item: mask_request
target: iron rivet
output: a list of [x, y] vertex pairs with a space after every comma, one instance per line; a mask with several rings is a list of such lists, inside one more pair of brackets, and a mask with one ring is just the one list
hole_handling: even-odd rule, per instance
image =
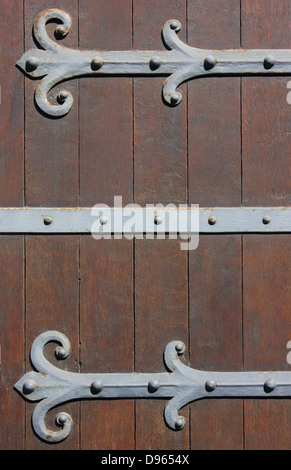
[[66, 33], [66, 28], [63, 26], [61, 25], [57, 27], [55, 31], [57, 35], [62, 36], [64, 36]]
[[264, 216], [262, 220], [264, 222], [262, 223], [266, 225], [269, 224], [271, 222], [271, 218], [268, 216]]
[[264, 384], [264, 389], [266, 393], [270, 393], [271, 392], [276, 388], [276, 384], [272, 379], [268, 379]]
[[91, 66], [92, 70], [96, 71], [97, 70], [101, 68], [104, 64], [104, 61], [102, 57], [98, 57], [94, 58], [91, 62]]
[[185, 418], [183, 417], [178, 417], [175, 422], [175, 428], [179, 430], [183, 429], [185, 425]]
[[264, 61], [264, 65], [265, 69], [269, 69], [273, 67], [275, 65], [276, 61], [275, 57], [274, 57], [270, 55], [269, 55], [265, 57]]
[[160, 67], [162, 62], [160, 58], [161, 57], [155, 56], [150, 59], [150, 68], [152, 69], [156, 69]]
[[178, 342], [175, 347], [176, 350], [178, 354], [182, 354], [184, 352], [185, 348], [184, 344], [182, 342]]
[[154, 221], [155, 225], [161, 225], [163, 221], [163, 218], [161, 216], [157, 215], [154, 217]]
[[216, 217], [214, 216], [210, 216], [208, 220], [209, 225], [215, 225], [217, 221]]
[[67, 357], [67, 354], [64, 348], [60, 347], [56, 348], [55, 354], [57, 358], [57, 359], [61, 360]]
[[216, 382], [212, 380], [208, 380], [207, 382], [206, 380], [205, 387], [206, 391], [211, 392], [215, 390], [217, 385], [217, 383]]
[[23, 385], [23, 393], [26, 395], [28, 395], [34, 392], [36, 388], [36, 384], [32, 381], [26, 381]]
[[148, 390], [150, 393], [154, 393], [155, 392], [159, 389], [160, 385], [160, 384], [159, 380], [155, 379], [151, 379], [148, 383]]
[[100, 223], [101, 225], [105, 225], [107, 224], [109, 219], [108, 218], [107, 216], [101, 216], [100, 219]]
[[181, 97], [180, 94], [176, 93], [172, 93], [171, 98], [171, 104], [175, 105], [179, 103]]
[[67, 97], [68, 99], [69, 93], [66, 91], [65, 90], [61, 91], [58, 95], [58, 99], [61, 103], [62, 102], [66, 101]]
[[96, 394], [100, 393], [102, 391], [103, 387], [103, 383], [99, 381], [98, 382], [94, 381], [94, 383], [93, 381], [90, 387], [91, 393], [95, 395]]
[[172, 21], [170, 24], [170, 28], [174, 30], [177, 30], [179, 27], [179, 23], [176, 21]]
[[39, 64], [39, 60], [38, 58], [33, 56], [34, 57], [30, 57], [26, 62], [26, 71], [31, 72], [35, 70], [38, 66]]
[[43, 221], [45, 225], [49, 225], [53, 222], [53, 218], [50, 216], [45, 216]]
[[59, 414], [56, 419], [57, 424], [61, 426], [63, 426], [67, 421], [67, 416], [63, 413], [61, 414]]
[[205, 58], [204, 63], [204, 68], [207, 70], [209, 70], [213, 68], [217, 63], [217, 59], [213, 55], [209, 55], [209, 56]]

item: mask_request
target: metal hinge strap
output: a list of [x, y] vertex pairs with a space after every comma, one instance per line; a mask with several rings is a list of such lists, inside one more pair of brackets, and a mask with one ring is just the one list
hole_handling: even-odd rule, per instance
[[80, 233], [104, 236], [112, 234], [130, 235], [137, 236], [144, 234], [150, 235], [158, 234], [189, 235], [199, 233], [291, 233], [291, 207], [222, 207], [204, 208], [194, 205], [190, 207], [186, 205], [149, 205], [144, 208], [134, 204], [122, 208], [99, 205], [92, 208], [0, 208], [0, 233], [39, 234], [51, 234], [55, 233], [66, 234]]
[[48, 36], [46, 29], [46, 23], [51, 20], [62, 22], [56, 29], [56, 37], [64, 37], [70, 32], [72, 24], [71, 17], [62, 10], [50, 9], [41, 13], [34, 21], [34, 35], [41, 49], [34, 49], [24, 54], [17, 64], [27, 75], [33, 78], [43, 78], [35, 90], [35, 100], [40, 109], [47, 114], [53, 116], [63, 116], [69, 112], [73, 104], [73, 98], [70, 92], [64, 90], [58, 94], [58, 104], [52, 105], [48, 99], [48, 94], [53, 87], [67, 79], [79, 77], [86, 75], [102, 76], [111, 75], [124, 75], [169, 76], [163, 85], [163, 98], [169, 105], [176, 106], [182, 101], [182, 93], [177, 90], [180, 84], [190, 79], [212, 75], [291, 74], [291, 50], [254, 49], [204, 50], [184, 44], [177, 35], [181, 28], [180, 22], [176, 20], [168, 20], [163, 29], [164, 44], [171, 50], [161, 51], [83, 51], [70, 49], [62, 46]]
[[64, 335], [56, 331], [50, 331], [42, 334], [34, 340], [31, 350], [31, 361], [37, 372], [33, 371], [28, 373], [18, 381], [15, 387], [23, 397], [32, 402], [39, 401], [33, 413], [32, 420], [33, 428], [38, 436], [48, 442], [58, 442], [68, 437], [72, 428], [72, 418], [66, 413], [62, 412], [57, 415], [56, 423], [62, 428], [56, 431], [49, 430], [45, 423], [45, 418], [48, 411], [57, 406], [72, 400], [91, 399], [153, 398], [170, 398], [164, 413], [165, 420], [169, 427], [175, 430], [181, 430], [185, 424], [185, 418], [179, 415], [178, 411], [187, 404], [202, 398], [241, 397], [256, 397], [267, 398], [291, 396], [291, 371], [275, 372], [226, 372], [204, 371], [193, 369], [181, 362], [179, 358], [185, 351], [185, 345], [180, 341], [170, 342], [166, 347], [164, 353], [164, 360], [169, 372], [155, 373], [116, 373], [90, 374], [74, 373], [59, 369], [50, 363], [44, 356], [44, 346], [51, 341], [59, 343], [56, 352], [57, 359], [65, 359], [70, 354], [71, 348], [68, 338]]

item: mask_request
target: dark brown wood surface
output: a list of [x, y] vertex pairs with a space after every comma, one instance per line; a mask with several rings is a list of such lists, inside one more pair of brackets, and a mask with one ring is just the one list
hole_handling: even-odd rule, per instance
[[[95, 240], [89, 235], [0, 236], [0, 289], [2, 310], [0, 314], [0, 382], [1, 404], [0, 449], [89, 449], [120, 450], [289, 449], [291, 444], [289, 400], [227, 399], [195, 402], [181, 411], [188, 421], [182, 432], [171, 431], [164, 423], [165, 400], [93, 400], [70, 403], [48, 413], [47, 425], [55, 428], [55, 416], [59, 410], [66, 410], [73, 416], [73, 430], [68, 439], [58, 445], [50, 445], [39, 440], [31, 428], [31, 414], [35, 405], [24, 401], [12, 388], [15, 383], [30, 367], [29, 350], [35, 337], [47, 330], [59, 330], [68, 336], [72, 344], [72, 353], [66, 361], [57, 362], [59, 367], [76, 372], [164, 372], [163, 349], [170, 340], [183, 340], [187, 347], [183, 360], [193, 367], [208, 370], [289, 370], [287, 343], [291, 340], [290, 321], [290, 235], [200, 235], [198, 249], [188, 252], [180, 249], [180, 240]], [[161, 94], [164, 77], [89, 77], [65, 82], [74, 97], [74, 105], [70, 113], [61, 119], [50, 119], [38, 111], [33, 100], [35, 82], [25, 77], [14, 65], [24, 52], [35, 46], [32, 36], [33, 19], [43, 10], [52, 7], [45, 0], [1, 1], [1, 18], [0, 195], [1, 207], [29, 206], [58, 207], [93, 206], [100, 203], [114, 205], [114, 196], [122, 196], [122, 204], [198, 204], [202, 206], [291, 206], [290, 147], [291, 109], [286, 100], [289, 77], [217, 77], [193, 80], [182, 85], [183, 101], [177, 108], [171, 108], [162, 103]], [[290, 48], [291, 15], [288, 0], [56, 0], [53, 6], [67, 11], [73, 19], [72, 31], [61, 43], [73, 48], [101, 50], [164, 50], [160, 31], [168, 19], [176, 17], [182, 24], [180, 38], [190, 45], [203, 48]], [[47, 352], [54, 364], [53, 345], [48, 345]], [[55, 98], [62, 85], [52, 90], [51, 99]], [[52, 36], [54, 25], [48, 24]]]
[[[289, 304], [291, 300], [290, 281], [290, 235], [271, 235], [266, 237], [258, 236], [244, 236], [243, 247], [244, 325], [243, 332], [244, 354], [244, 366], [246, 370], [264, 369], [277, 370], [290, 370], [290, 366], [287, 362], [287, 344], [291, 336]], [[242, 80], [242, 163], [243, 175], [242, 200], [244, 205], [291, 206], [290, 153], [291, 149], [290, 140], [291, 118], [290, 107], [287, 103], [287, 84], [291, 77], [274, 77], [267, 80], [250, 78]], [[291, 443], [290, 418], [290, 400], [245, 400], [244, 408], [245, 418], [245, 449], [262, 449], [289, 450]], [[289, 2], [285, 0], [275, 2], [270, 0], [265, 1], [263, 10], [259, 0], [242, 2], [242, 47], [260, 48], [267, 43], [269, 48], [290, 48], [290, 37], [291, 15]]]
[[[25, 371], [25, 360], [24, 347], [25, 339], [24, 260], [24, 241], [22, 236], [0, 236], [0, 291], [1, 301], [0, 324], [0, 387], [1, 405], [0, 448], [4, 450], [17, 449], [22, 450], [25, 446], [25, 404], [13, 389], [13, 385]], [[24, 111], [23, 102], [24, 78], [15, 65], [17, 57], [21, 57], [23, 50], [23, 4], [19, 1], [19, 8], [17, 14], [11, 1], [7, 0], [1, 2], [0, 54], [1, 58], [0, 85], [0, 203], [2, 207], [23, 205], [24, 169]]]

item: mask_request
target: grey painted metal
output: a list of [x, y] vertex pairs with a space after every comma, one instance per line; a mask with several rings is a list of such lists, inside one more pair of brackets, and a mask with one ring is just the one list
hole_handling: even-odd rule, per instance
[[175, 430], [181, 430], [185, 424], [185, 418], [178, 413], [180, 409], [189, 403], [202, 398], [241, 397], [256, 397], [267, 398], [291, 396], [291, 371], [247, 372], [226, 372], [204, 371], [193, 369], [183, 363], [179, 357], [185, 352], [185, 345], [180, 341], [172, 341], [166, 347], [164, 353], [164, 361], [168, 371], [157, 373], [114, 373], [90, 374], [74, 373], [59, 369], [50, 363], [44, 356], [44, 348], [47, 343], [53, 341], [59, 344], [56, 350], [56, 358], [63, 359], [69, 356], [71, 349], [70, 342], [66, 336], [56, 331], [49, 331], [42, 334], [34, 340], [31, 350], [31, 361], [36, 370], [28, 373], [17, 382], [15, 386], [19, 393], [28, 400], [39, 402], [33, 412], [32, 421], [33, 427], [37, 435], [42, 439], [49, 442], [58, 442], [64, 439], [70, 434], [72, 427], [72, 419], [67, 413], [61, 412], [57, 413], [56, 423], [62, 428], [56, 431], [47, 428], [45, 418], [48, 411], [55, 407], [71, 400], [92, 399], [151, 398], [169, 398], [164, 413], [165, 420], [169, 427]]
[[34, 37], [42, 49], [33, 49], [24, 54], [17, 64], [28, 75], [33, 78], [43, 78], [35, 90], [35, 100], [40, 109], [48, 115], [57, 116], [63, 116], [69, 112], [73, 104], [73, 98], [70, 92], [63, 90], [58, 94], [58, 104], [52, 104], [48, 99], [48, 94], [54, 86], [67, 79], [79, 77], [86, 75], [104, 76], [109, 75], [130, 75], [169, 76], [163, 85], [163, 96], [166, 103], [174, 106], [180, 104], [183, 95], [177, 89], [181, 83], [196, 77], [225, 74], [245, 75], [254, 74], [291, 74], [291, 50], [274, 50], [268, 49], [250, 50], [240, 49], [218, 50], [203, 50], [184, 44], [177, 35], [181, 28], [180, 21], [172, 19], [167, 21], [163, 29], [163, 40], [169, 50], [157, 51], [87, 51], [73, 50], [62, 46], [48, 36], [46, 29], [46, 23], [52, 19], [62, 23], [56, 27], [56, 37], [64, 37], [70, 32], [72, 24], [71, 17], [63, 11], [58, 9], [48, 9], [41, 13], [34, 21]]
[[117, 234], [129, 235], [152, 234], [172, 234], [219, 233], [286, 233], [291, 232], [291, 207], [223, 207], [209, 208], [189, 207], [185, 205], [175, 206], [170, 204], [166, 206], [153, 205], [143, 208], [137, 205], [127, 206], [123, 208], [109, 208], [108, 206], [91, 208], [0, 208], [0, 233], [16, 233], [51, 234], [56, 233], [71, 234], [75, 233], [104, 235]]

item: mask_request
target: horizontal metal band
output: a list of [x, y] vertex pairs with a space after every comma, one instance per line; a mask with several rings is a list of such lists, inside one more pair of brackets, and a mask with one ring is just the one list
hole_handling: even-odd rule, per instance
[[61, 441], [67, 438], [71, 431], [73, 423], [71, 416], [63, 412], [58, 413], [56, 421], [58, 425], [58, 430], [52, 430], [46, 426], [46, 415], [52, 408], [72, 400], [113, 399], [133, 398], [138, 399], [169, 399], [164, 411], [165, 420], [170, 429], [179, 430], [185, 426], [186, 419], [179, 414], [179, 410], [189, 403], [200, 399], [215, 398], [239, 398], [243, 397], [272, 398], [291, 398], [291, 371], [246, 371], [240, 372], [206, 371], [193, 369], [180, 360], [180, 356], [185, 352], [185, 344], [180, 341], [169, 342], [164, 351], [164, 360], [168, 372], [132, 373], [76, 373], [61, 369], [48, 361], [44, 354], [44, 349], [47, 343], [54, 342], [59, 344], [55, 351], [56, 359], [65, 360], [71, 352], [71, 345], [69, 339], [63, 334], [57, 331], [48, 331], [43, 333], [35, 339], [31, 347], [30, 356], [34, 370], [24, 375], [15, 385], [15, 389], [26, 399], [32, 402], [38, 402], [33, 412], [32, 423], [35, 433], [42, 439], [51, 443]]
[[122, 75], [137, 76], [168, 76], [163, 86], [163, 97], [165, 102], [172, 106], [178, 105], [182, 99], [182, 93], [177, 88], [184, 82], [197, 77], [228, 75], [234, 75], [291, 74], [291, 49], [261, 49], [257, 50], [237, 49], [203, 49], [191, 47], [180, 40], [178, 34], [181, 29], [181, 24], [178, 20], [170, 19], [165, 23], [162, 33], [164, 43], [168, 50], [134, 51], [106, 51], [100, 50], [90, 51], [76, 50], [65, 47], [49, 37], [46, 28], [46, 24], [51, 21], [58, 23], [55, 33], [57, 38], [63, 38], [70, 32], [72, 25], [72, 20], [69, 14], [59, 9], [49, 9], [39, 14], [33, 24], [34, 37], [40, 47], [26, 52], [16, 65], [32, 78], [41, 80], [35, 90], [35, 102], [42, 111], [48, 115], [58, 117], [63, 116], [69, 112], [73, 104], [73, 96], [69, 91], [65, 90], [60, 91], [57, 104], [52, 104], [49, 100], [49, 93], [52, 88], [65, 80], [89, 75], [94, 76]]
[[160, 207], [156, 206], [143, 208], [137, 207], [113, 208], [106, 207], [84, 208], [0, 208], [0, 233], [33, 234], [95, 234], [103, 237], [107, 235], [130, 235], [134, 236], [167, 234], [171, 235], [188, 235], [200, 233], [214, 234], [219, 233], [291, 233], [291, 207], [236, 207], [232, 208], [224, 207], [211, 208], [187, 207], [180, 208], [168, 206]]

